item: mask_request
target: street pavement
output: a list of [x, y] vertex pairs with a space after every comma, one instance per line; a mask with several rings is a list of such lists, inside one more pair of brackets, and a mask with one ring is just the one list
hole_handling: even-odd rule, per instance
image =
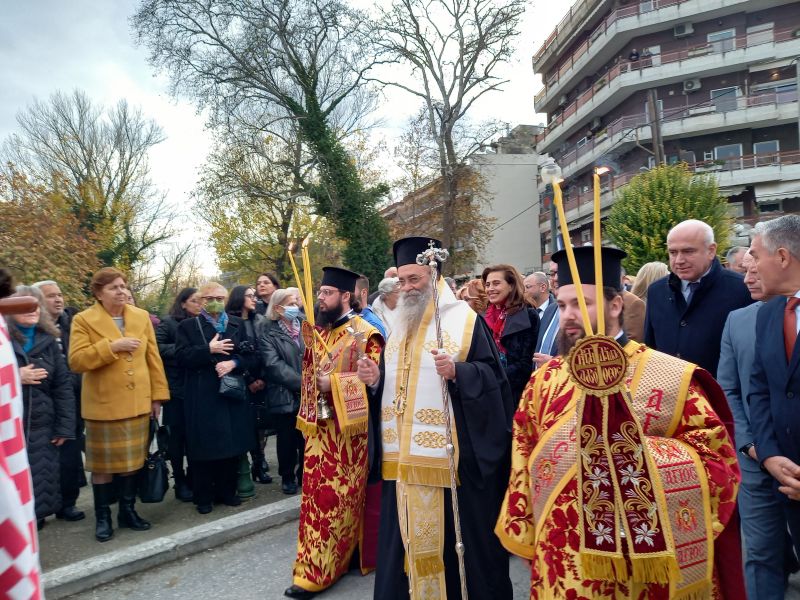
[[[111, 598], [130, 600], [152, 600], [166, 598], [173, 600], [217, 600], [221, 598], [234, 598], [238, 600], [266, 600], [283, 598], [283, 590], [291, 584], [291, 570], [296, 551], [297, 521], [288, 523], [225, 545], [115, 582], [78, 595], [70, 596], [69, 600], [104, 600]], [[363, 576], [357, 571], [352, 571], [329, 590], [319, 595], [320, 600], [367, 600], [372, 598], [374, 575]], [[528, 599], [527, 588], [528, 573], [526, 565], [520, 559], [512, 559], [511, 574], [515, 592], [515, 600]]]
[[[71, 596], [68, 600], [104, 600], [110, 598], [129, 600], [154, 600], [164, 598], [172, 600], [216, 600], [220, 598], [235, 598], [239, 600], [266, 600], [283, 598], [283, 591], [291, 582], [291, 570], [296, 548], [297, 520], [219, 547], [131, 576], [83, 593]], [[374, 575], [362, 576], [356, 571], [351, 571], [331, 589], [319, 595], [320, 600], [367, 600], [372, 598]], [[524, 562], [516, 558], [511, 559], [511, 573], [515, 600], [528, 599], [528, 568]], [[795, 576], [784, 600], [800, 600], [800, 582]]]

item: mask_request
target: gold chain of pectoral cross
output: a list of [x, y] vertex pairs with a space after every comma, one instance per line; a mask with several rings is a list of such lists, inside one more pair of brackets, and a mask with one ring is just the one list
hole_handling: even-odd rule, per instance
[[401, 378], [401, 382], [395, 397], [394, 410], [396, 416], [402, 416], [405, 410], [407, 403], [407, 398], [411, 365], [413, 354], [414, 340], [416, 336], [407, 336], [404, 345], [404, 363]]

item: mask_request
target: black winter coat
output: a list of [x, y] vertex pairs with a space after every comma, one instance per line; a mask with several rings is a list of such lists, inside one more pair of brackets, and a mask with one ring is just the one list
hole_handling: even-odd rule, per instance
[[[245, 381], [248, 385], [257, 380], [265, 380], [265, 376], [263, 372], [263, 364], [260, 358], [260, 352], [259, 348], [261, 335], [262, 331], [267, 327], [267, 319], [263, 316], [256, 313], [251, 313], [249, 320], [242, 319], [246, 338], [254, 346], [258, 359], [252, 364], [244, 375]], [[249, 402], [255, 407], [264, 407], [266, 400], [266, 391], [263, 389], [254, 393], [248, 389], [247, 393]]]
[[539, 319], [537, 311], [532, 308], [529, 307], [507, 316], [501, 339], [502, 344], [506, 351], [506, 363], [505, 372], [510, 385], [515, 404], [519, 401], [522, 393], [531, 376], [533, 364], [533, 354], [535, 349], [539, 328]]
[[298, 412], [300, 404], [301, 374], [304, 345], [302, 336], [299, 337], [299, 347], [277, 322], [273, 322], [269, 328], [265, 328], [261, 335], [260, 348], [267, 384], [266, 390], [267, 404], [271, 414], [289, 414]]
[[48, 377], [37, 385], [23, 385], [24, 430], [34, 489], [35, 511], [38, 520], [61, 510], [61, 498], [59, 474], [59, 448], [50, 442], [57, 437], [75, 440], [76, 404], [74, 397], [72, 378], [55, 337], [37, 328], [33, 347], [28, 353], [24, 352], [20, 343], [14, 338], [13, 345], [19, 367], [31, 364], [47, 371]]
[[163, 405], [163, 424], [170, 426], [182, 426], [184, 415], [183, 397], [185, 381], [185, 369], [177, 363], [176, 339], [178, 326], [181, 321], [171, 316], [166, 316], [155, 329], [155, 335], [167, 378], [170, 392], [170, 401]]
[[749, 305], [753, 302], [742, 275], [722, 267], [719, 261], [715, 258], [709, 273], [703, 277], [688, 307], [682, 293], [681, 281], [674, 273], [656, 281], [648, 288], [645, 323], [645, 344], [654, 349], [696, 364], [710, 372], [715, 378], [719, 360], [722, 334], [729, 312]]
[[202, 316], [183, 320], [179, 325], [176, 337], [176, 349], [178, 365], [186, 369], [186, 375], [183, 395], [188, 458], [196, 460], [214, 460], [242, 455], [255, 446], [255, 428], [252, 409], [247, 401], [237, 401], [222, 397], [219, 393], [220, 380], [214, 366], [219, 362], [234, 359], [238, 361], [238, 367], [231, 373], [241, 375], [256, 366], [258, 356], [248, 342], [242, 319], [230, 316], [227, 329], [219, 338], [234, 341], [234, 350], [230, 355], [210, 354], [209, 343], [217, 333], [213, 326]]

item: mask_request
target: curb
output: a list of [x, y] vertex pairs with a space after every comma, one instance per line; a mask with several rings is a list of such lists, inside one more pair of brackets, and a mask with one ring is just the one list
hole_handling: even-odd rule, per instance
[[43, 583], [48, 600], [55, 600], [86, 591], [106, 583], [215, 547], [282, 524], [298, 518], [301, 496], [293, 497], [235, 514], [164, 537], [60, 567], [44, 574]]

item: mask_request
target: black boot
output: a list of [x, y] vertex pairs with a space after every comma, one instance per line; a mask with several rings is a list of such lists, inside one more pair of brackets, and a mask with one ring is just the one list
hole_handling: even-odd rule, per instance
[[134, 509], [137, 487], [137, 476], [119, 477], [119, 503], [118, 524], [120, 528], [126, 527], [138, 531], [142, 531], [150, 529], [150, 523], [144, 520], [138, 515]]
[[176, 499], [183, 502], [189, 502], [193, 500], [193, 493], [186, 474], [182, 468], [176, 466], [173, 462], [174, 491]]
[[271, 483], [273, 479], [269, 473], [269, 468], [263, 452], [259, 451], [257, 452], [251, 451], [251, 455], [253, 460], [252, 469], [252, 479], [259, 483], [266, 484]]
[[92, 484], [94, 500], [94, 509], [96, 520], [96, 529], [95, 536], [98, 541], [103, 542], [110, 540], [113, 535], [113, 530], [110, 506], [115, 495], [115, 482], [111, 482], [102, 484]]

